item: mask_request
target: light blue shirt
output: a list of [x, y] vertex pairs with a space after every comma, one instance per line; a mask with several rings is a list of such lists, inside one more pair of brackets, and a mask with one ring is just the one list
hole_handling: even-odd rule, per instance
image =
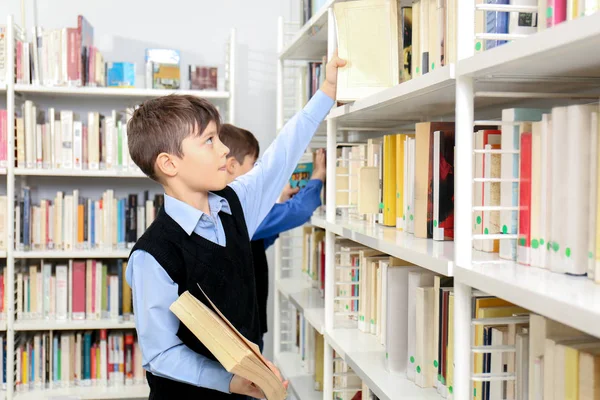
[[[143, 367], [154, 375], [194, 385], [229, 393], [229, 387], [232, 376], [220, 364], [196, 353], [183, 344], [176, 334], [179, 327], [179, 320], [168, 308], [178, 297], [178, 288], [165, 271], [151, 255], [138, 249], [131, 255], [126, 272], [126, 279], [133, 291], [133, 303], [138, 340], [142, 351]], [[250, 238], [272, 207], [319, 126], [333, 105], [333, 100], [319, 90], [302, 110], [289, 121], [250, 172], [240, 177], [229, 185], [236, 192], [242, 206]], [[231, 213], [229, 205], [225, 199], [211, 193], [209, 197], [210, 215], [165, 194], [165, 212], [172, 218], [189, 234], [193, 232], [220, 245], [225, 246], [225, 233], [218, 215], [220, 211]]]

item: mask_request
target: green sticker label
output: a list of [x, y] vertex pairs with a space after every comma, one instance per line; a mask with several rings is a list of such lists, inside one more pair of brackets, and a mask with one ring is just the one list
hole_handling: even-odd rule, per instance
[[481, 216], [477, 216], [477, 224], [481, 224], [482, 223], [482, 219]]
[[434, 70], [435, 68], [435, 63], [432, 63], [431, 65], [431, 69]]
[[410, 218], [410, 220], [413, 221], [414, 217], [411, 213]]
[[390, 358], [389, 357], [388, 353], [386, 351], [386, 359]]
[[438, 368], [436, 367], [438, 367], [438, 362], [439, 361], [435, 360], [433, 362], [434, 367]]
[[437, 228], [438, 224], [437, 220], [434, 220], [433, 225], [433, 226]]
[[519, 245], [521, 246], [525, 246], [526, 244], [526, 239], [524, 238], [520, 238], [519, 241]]
[[403, 220], [404, 222], [406, 220], [406, 216], [404, 214], [402, 218]]
[[560, 248], [559, 244], [555, 242], [553, 242], [552, 246], [554, 251], [557, 252]]
[[414, 356], [411, 356], [410, 358], [410, 362], [413, 363], [415, 362]]
[[407, 209], [410, 210], [410, 206], [409, 205]]
[[489, 234], [489, 229], [487, 228], [484, 229], [484, 234], [487, 234], [485, 235]]
[[379, 208], [382, 209], [384, 208], [384, 203], [383, 202], [379, 204]]
[[477, 42], [475, 46], [476, 51], [480, 51], [482, 47], [482, 46], [481, 42]]
[[439, 382], [440, 381], [441, 383], [442, 379], [442, 375], [440, 374], [439, 373], [437, 378]]
[[453, 392], [453, 387], [451, 386], [449, 386], [448, 390], [451, 395]]
[[417, 365], [416, 372], [420, 374], [421, 373], [421, 369], [419, 365], [418, 367]]
[[566, 248], [565, 253], [566, 257], [570, 257], [571, 255], [571, 250], [570, 248]]
[[349, 308], [349, 306], [347, 304], [346, 307], [345, 307], [347, 311]]
[[543, 238], [542, 239], [541, 237], [539, 242], [541, 246], [543, 246], [545, 242]]
[[400, 194], [398, 191], [396, 195], [397, 199], [400, 198]]
[[371, 319], [370, 323], [372, 324], [376, 323], [374, 321], [374, 319]]
[[590, 251], [588, 254], [588, 258], [591, 259], [595, 258], [593, 257], [593, 253]]
[[503, 225], [502, 229], [502, 233], [505, 234], [509, 233], [508, 232], [508, 229], [506, 225]]
[[546, 16], [547, 18], [551, 18], [553, 15], [553, 8], [551, 7], [547, 7], [546, 12]]
[[420, 71], [419, 67], [416, 67], [416, 73], [419, 74], [420, 72]]
[[534, 249], [538, 249], [539, 245], [539, 243], [537, 239], [533, 239], [531, 243], [531, 247]]

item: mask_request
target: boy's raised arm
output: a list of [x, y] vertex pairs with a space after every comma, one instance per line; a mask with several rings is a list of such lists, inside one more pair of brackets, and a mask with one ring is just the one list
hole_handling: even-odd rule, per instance
[[337, 69], [346, 63], [335, 55], [326, 67], [326, 80], [304, 108], [293, 117], [283, 128], [253, 169], [230, 184], [238, 196], [244, 210], [245, 218], [250, 237], [252, 237], [254, 233], [275, 202], [284, 185], [291, 175], [301, 157], [304, 153], [318, 127], [328, 113], [334, 103], [337, 81]]

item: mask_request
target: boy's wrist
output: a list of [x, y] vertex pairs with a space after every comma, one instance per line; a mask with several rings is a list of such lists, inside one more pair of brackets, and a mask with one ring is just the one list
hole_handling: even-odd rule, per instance
[[334, 85], [327, 81], [324, 81], [320, 89], [323, 92], [329, 97], [333, 100], [337, 99], [336, 98], [336, 85]]

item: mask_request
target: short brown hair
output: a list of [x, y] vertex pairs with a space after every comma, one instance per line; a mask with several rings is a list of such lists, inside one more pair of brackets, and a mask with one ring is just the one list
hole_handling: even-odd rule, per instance
[[257, 159], [260, 152], [259, 144], [256, 138], [250, 131], [228, 124], [222, 124], [219, 136], [220, 140], [228, 147], [230, 151], [227, 157], [234, 157], [240, 164], [244, 162], [244, 158], [249, 155]]
[[128, 145], [131, 158], [140, 169], [151, 179], [157, 180], [154, 167], [158, 155], [163, 152], [175, 155], [179, 157], [183, 156], [181, 145], [183, 140], [194, 133], [198, 135], [202, 134], [210, 122], [215, 122], [218, 131], [221, 125], [220, 116], [216, 108], [208, 100], [188, 95], [169, 95], [146, 101], [135, 110], [127, 125]]

